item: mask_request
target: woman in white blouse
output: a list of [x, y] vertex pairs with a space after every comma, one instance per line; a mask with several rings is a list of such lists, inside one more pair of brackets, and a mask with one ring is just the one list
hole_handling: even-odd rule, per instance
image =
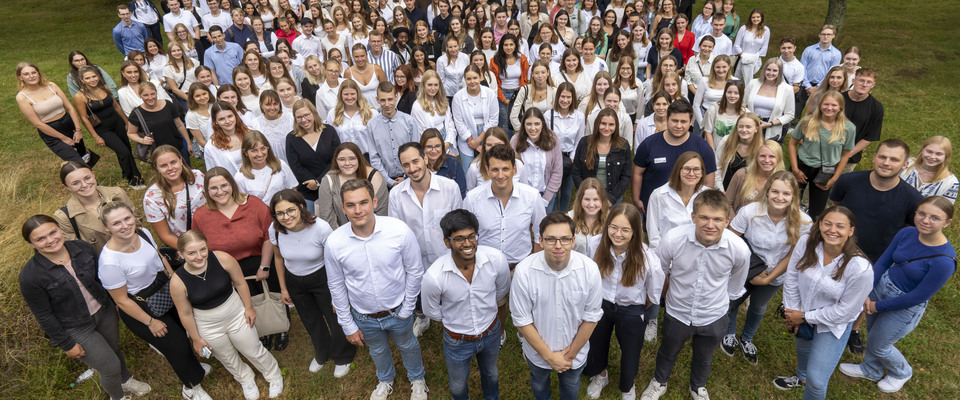
[[766, 56], [771, 35], [769, 27], [765, 26], [765, 20], [763, 11], [758, 8], [752, 11], [747, 23], [739, 28], [734, 45], [734, 51], [740, 56], [735, 76], [745, 81], [751, 80], [760, 68], [762, 58]]
[[647, 137], [651, 136], [657, 132], [665, 131], [667, 127], [666, 116], [666, 112], [671, 102], [671, 98], [668, 92], [661, 91], [654, 94], [650, 101], [653, 111], [651, 114], [637, 121], [636, 128], [634, 135], [634, 145], [639, 146]]
[[791, 255], [783, 288], [784, 321], [789, 329], [796, 334], [797, 364], [796, 376], [780, 376], [774, 380], [774, 385], [783, 390], [802, 386], [805, 399], [825, 399], [830, 378], [842, 355], [851, 332], [852, 323], [857, 319], [873, 286], [873, 271], [870, 262], [857, 246], [854, 231], [856, 223], [854, 214], [844, 206], [834, 206], [821, 213], [808, 235], [800, 238]]
[[758, 115], [763, 120], [764, 135], [766, 139], [778, 140], [784, 136], [788, 125], [795, 117], [795, 108], [793, 86], [784, 81], [782, 60], [775, 58], [770, 58], [764, 64], [761, 78], [753, 79], [745, 88], [744, 106], [750, 111]]
[[[456, 147], [459, 151], [461, 164], [468, 173], [472, 162], [476, 153], [481, 147], [480, 137], [491, 128], [497, 127], [499, 119], [499, 104], [496, 90], [480, 85], [482, 71], [475, 65], [471, 64], [464, 72], [465, 87], [454, 95], [451, 111], [456, 135]], [[468, 174], [467, 187], [472, 189]], [[414, 105], [414, 111], [417, 107], [419, 100]], [[445, 137], [452, 137], [448, 131]], [[420, 90], [422, 95], [426, 88]], [[503, 144], [507, 144], [507, 140], [503, 140]]]
[[292, 112], [284, 111], [281, 102], [279, 95], [273, 89], [269, 89], [262, 92], [259, 101], [260, 116], [256, 118], [258, 129], [266, 138], [272, 149], [275, 149], [274, 153], [280, 160], [287, 161], [285, 149], [286, 137], [293, 129], [294, 124], [294, 120]]
[[[644, 104], [643, 102], [644, 84], [636, 76], [633, 59], [628, 56], [623, 56], [620, 61], [615, 72], [614, 86], [618, 88], [621, 96], [620, 102], [623, 106], [632, 123], [636, 123], [638, 113], [642, 113]], [[634, 124], [630, 124], [627, 128], [631, 132]]]
[[337, 102], [340, 85], [344, 80], [341, 76], [341, 63], [334, 59], [329, 59], [323, 64], [324, 72], [324, 82], [319, 82], [315, 101], [316, 107], [319, 115], [327, 116], [331, 109], [335, 108]]
[[573, 48], [568, 48], [562, 55], [560, 67], [560, 73], [552, 79], [558, 84], [564, 82], [569, 82], [575, 87], [577, 94], [577, 102], [580, 103], [590, 94], [591, 85], [593, 78], [582, 72], [584, 71], [579, 52]]
[[[420, 89], [417, 94], [417, 100], [412, 104], [411, 115], [417, 123], [415, 127], [416, 132], [420, 132], [433, 127], [442, 133], [448, 148], [452, 148], [455, 142], [455, 134], [451, 101], [445, 88], [449, 83], [442, 80], [439, 73], [430, 69], [423, 74]], [[467, 56], [459, 57], [466, 62]]]
[[146, 51], [144, 52], [145, 62], [143, 67], [151, 80], [158, 81], [162, 79], [163, 68], [168, 64], [168, 57], [161, 44], [158, 40], [149, 37], [145, 42]]
[[916, 157], [909, 159], [907, 166], [900, 174], [901, 178], [919, 191], [924, 197], [937, 196], [943, 196], [952, 202], [956, 202], [959, 184], [957, 177], [949, 169], [952, 153], [952, 145], [950, 139], [944, 136], [932, 136], [924, 141]]
[[570, 198], [573, 187], [573, 180], [572, 167], [577, 146], [581, 138], [585, 136], [586, 126], [585, 117], [577, 106], [576, 91], [572, 83], [562, 82], [556, 90], [556, 95], [553, 101], [553, 107], [544, 114], [549, 127], [557, 136], [563, 157], [564, 174], [558, 194], [558, 210], [565, 210], [569, 209]]
[[268, 73], [266, 64], [263, 57], [254, 51], [247, 51], [243, 57], [243, 65], [248, 69], [254, 85], [259, 88], [266, 89], [265, 84], [268, 80]]
[[261, 111], [256, 106], [259, 102], [260, 90], [254, 83], [252, 76], [252, 74], [246, 66], [241, 65], [235, 68], [232, 74], [233, 81], [234, 86], [238, 89], [241, 100], [250, 107], [252, 107], [251, 111], [258, 117], [261, 115]]
[[167, 65], [163, 67], [162, 76], [168, 90], [175, 94], [182, 110], [186, 109], [188, 97], [186, 93], [193, 82], [195, 82], [195, 70], [199, 63], [196, 59], [188, 58], [185, 53], [182, 45], [175, 41], [168, 44], [168, 52], [169, 56]]
[[542, 112], [536, 108], [529, 108], [524, 114], [521, 120], [520, 128], [510, 142], [511, 146], [529, 169], [525, 183], [538, 190], [546, 203], [548, 212], [557, 210], [557, 195], [562, 179], [563, 169], [562, 156], [556, 134], [550, 131]]
[[342, 82], [338, 96], [338, 101], [334, 109], [329, 111], [325, 122], [335, 128], [340, 138], [341, 143], [351, 142], [357, 145], [363, 154], [367, 154], [374, 148], [366, 128], [367, 123], [374, 117], [379, 114], [368, 102], [355, 81], [349, 79]]
[[600, 181], [596, 178], [591, 177], [583, 180], [578, 188], [572, 209], [567, 213], [575, 223], [575, 234], [574, 250], [586, 255], [590, 254], [587, 249], [589, 241], [602, 235], [605, 221], [609, 212], [609, 204], [605, 189]]
[[436, 71], [441, 81], [444, 88], [444, 92], [448, 95], [448, 101], [452, 99], [453, 95], [463, 88], [463, 73], [465, 69], [469, 64], [469, 55], [463, 54], [460, 50], [460, 43], [456, 36], [450, 35], [444, 41], [445, 47], [445, 52], [436, 60]]
[[295, 189], [299, 183], [287, 163], [276, 156], [270, 143], [263, 134], [252, 129], [244, 135], [241, 147], [242, 162], [239, 171], [233, 175], [241, 192], [250, 194], [261, 199], [265, 203], [269, 203], [275, 193], [285, 189]]
[[[195, 148], [203, 149], [206, 145], [212, 131], [211, 120], [211, 113], [210, 109], [215, 98], [209, 87], [199, 82], [194, 82], [190, 87], [188, 93], [188, 110], [185, 117], [184, 124], [196, 144]], [[196, 155], [198, 158], [203, 157], [202, 150], [201, 153]]]
[[[139, 88], [141, 83], [149, 81], [153, 83], [158, 89], [163, 87], [160, 81], [149, 80], [145, 71], [135, 62], [130, 60], [122, 61], [120, 70], [122, 76], [117, 99], [125, 115], [129, 116], [136, 107], [140, 106], [143, 102], [139, 95]], [[165, 90], [157, 90], [157, 100], [173, 101]]]
[[633, 204], [621, 203], [612, 207], [604, 224], [602, 236], [591, 238], [587, 252], [596, 262], [602, 278], [602, 307], [603, 315], [590, 336], [590, 346], [583, 374], [591, 378], [587, 390], [587, 395], [592, 398], [598, 398], [609, 379], [607, 371], [611, 338], [615, 329], [620, 351], [620, 368], [618, 388], [625, 398], [635, 393], [634, 382], [639, 371], [641, 351], [643, 347], [643, 334], [646, 324], [644, 316], [647, 304], [658, 304], [666, 276], [661, 268], [659, 258], [643, 242], [642, 215]]
[[690, 57], [685, 64], [684, 78], [688, 83], [688, 91], [696, 94], [697, 89], [705, 77], [709, 75], [712, 69], [712, 65], [714, 58], [712, 54], [715, 44], [715, 39], [708, 35], [701, 39], [699, 45], [699, 52]]
[[545, 113], [552, 108], [556, 94], [556, 89], [553, 81], [550, 76], [550, 70], [549, 61], [541, 59], [534, 62], [531, 68], [531, 79], [528, 84], [519, 90], [516, 99], [510, 112], [510, 119], [515, 131], [520, 129], [520, 117], [522, 112], [527, 109], [536, 108]]
[[693, 223], [690, 217], [693, 211], [693, 202], [697, 195], [703, 191], [709, 189], [705, 185], [705, 168], [703, 158], [696, 152], [689, 151], [683, 153], [678, 158], [670, 175], [668, 183], [654, 190], [648, 200], [646, 225], [649, 243], [652, 248], [656, 249], [660, 243], [661, 237], [675, 227]]
[[731, 73], [732, 63], [730, 57], [724, 55], [720, 55], [715, 57], [711, 67], [709, 76], [704, 80], [700, 84], [696, 91], [693, 103], [695, 121], [699, 126], [703, 126], [703, 116], [707, 109], [718, 103], [723, 96], [727, 81], [731, 79]]
[[211, 108], [211, 115], [213, 130], [209, 140], [204, 148], [204, 158], [207, 169], [219, 166], [225, 169], [232, 175], [237, 173], [241, 165], [241, 148], [244, 135], [248, 132], [248, 128], [242, 121], [236, 110], [226, 102], [218, 101]]

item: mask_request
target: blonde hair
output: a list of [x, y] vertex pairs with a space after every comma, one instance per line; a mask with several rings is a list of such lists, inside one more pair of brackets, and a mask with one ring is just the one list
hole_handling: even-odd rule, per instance
[[343, 124], [345, 107], [342, 99], [344, 90], [349, 89], [355, 90], [357, 94], [357, 104], [363, 123], [366, 124], [372, 119], [372, 108], [361, 91], [358, 84], [353, 79], [348, 79], [343, 81], [340, 87], [337, 98], [338, 100], [334, 112], [334, 121], [331, 123], [335, 126], [340, 126]]
[[[443, 83], [438, 73], [433, 70], [427, 70], [422, 76], [421, 87], [417, 95], [417, 101], [424, 111], [432, 115], [446, 115], [449, 106]], [[439, 85], [439, 90], [432, 100], [428, 99], [425, 88], [427, 81], [432, 79], [436, 79]]]
[[938, 167], [934, 175], [934, 181], [941, 181], [950, 175], [949, 167], [952, 154], [952, 145], [950, 139], [944, 136], [937, 136], [933, 136], [925, 140], [917, 155], [914, 159], [914, 167], [919, 169], [919, 164], [922, 163], [921, 156], [924, 149], [931, 145], [940, 145], [945, 155], [944, 160]]
[[21, 73], [24, 68], [31, 67], [35, 69], [39, 75], [39, 79], [38, 84], [41, 86], [48, 86], [50, 82], [49, 82], [45, 76], [36, 65], [30, 62], [21, 62], [17, 64], [16, 70], [16, 74], [18, 78], [17, 86], [17, 90], [20, 91], [24, 89], [25, 85], [23, 81], [19, 77]]
[[[324, 125], [314, 105], [309, 100], [303, 99], [299, 99], [292, 106], [291, 114], [294, 115], [299, 109], [306, 108], [313, 114], [314, 122], [312, 128], [314, 132], [322, 132]], [[298, 124], [295, 123], [293, 131], [294, 136], [298, 137], [302, 137], [312, 132], [308, 132]]]
[[609, 86], [612, 87], [616, 84], [608, 71], [601, 71], [596, 74], [590, 87], [590, 93], [587, 101], [585, 113], [586, 115], [590, 114], [594, 107], [600, 106], [600, 97], [597, 93], [596, 86], [600, 79], [605, 79], [609, 82]]
[[[750, 120], [754, 123], [756, 129], [747, 149], [747, 160], [755, 159], [763, 142], [763, 131], [760, 127], [762, 122], [755, 114], [747, 112], [739, 116], [736, 122], [735, 126], [745, 119]], [[734, 132], [725, 141], [723, 146], [719, 151], [719, 157], [718, 168], [725, 168], [736, 155], [739, 143], [739, 135]]]
[[[601, 182], [596, 178], [590, 177], [582, 181], [578, 188], [573, 205], [573, 220], [575, 225], [576, 233], [581, 232], [588, 235], [596, 235], [602, 233], [609, 209], [607, 205], [607, 196], [606, 191]], [[601, 208], [598, 214], [597, 224], [591, 230], [586, 223], [586, 214], [581, 205], [587, 189], [594, 189], [597, 193], [601, 203]]]
[[758, 149], [756, 154], [753, 158], [752, 162], [749, 162], [744, 170], [745, 172], [745, 179], [740, 191], [736, 194], [738, 199], [744, 204], [755, 199], [754, 192], [759, 190], [757, 183], [761, 169], [759, 163], [759, 154], [760, 148], [767, 148], [773, 153], [777, 160], [773, 173], [786, 170], [783, 159], [783, 150], [780, 144], [773, 140], [765, 140]]
[[[770, 189], [774, 181], [781, 181], [787, 184], [791, 189], [793, 195], [788, 209], [786, 213], [786, 225], [787, 241], [783, 244], [794, 245], [799, 241], [800, 235], [800, 227], [810, 222], [803, 221], [800, 206], [800, 200], [801, 196], [797, 180], [790, 171], [781, 170], [774, 173], [767, 181], [761, 190], [759, 196], [766, 196]], [[760, 199], [758, 206], [757, 213], [753, 218], [759, 217], [767, 213], [767, 201]]]
[[829, 98], [836, 100], [839, 105], [839, 109], [828, 143], [844, 143], [847, 133], [845, 127], [847, 120], [844, 113], [845, 103], [843, 96], [839, 92], [831, 90], [825, 93], [816, 106], [816, 108], [812, 114], [801, 121], [804, 140], [818, 142], [820, 139], [820, 132], [822, 117], [821, 105]]

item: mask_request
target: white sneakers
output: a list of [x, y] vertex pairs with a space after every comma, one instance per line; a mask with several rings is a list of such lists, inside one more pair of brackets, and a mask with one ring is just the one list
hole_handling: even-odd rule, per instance
[[151, 391], [151, 387], [146, 383], [137, 380], [131, 377], [126, 382], [121, 385], [123, 391], [131, 393], [139, 397], [143, 396]]
[[186, 400], [212, 400], [212, 398], [206, 393], [202, 387], [198, 384], [192, 388], [188, 388], [185, 386], [182, 387], [182, 397]]
[[277, 398], [282, 392], [284, 387], [283, 378], [281, 375], [277, 380], [269, 382], [269, 386], [268, 397], [272, 399], [273, 398]]
[[208, 374], [209, 375], [212, 370], [212, 366], [206, 363], [200, 363], [200, 365], [204, 371], [204, 374], [205, 378]]
[[666, 393], [667, 389], [667, 385], [662, 385], [654, 379], [651, 379], [650, 383], [641, 395], [641, 400], [658, 400], [662, 395]]
[[410, 400], [427, 400], [427, 395], [428, 389], [423, 379], [416, 380], [411, 383], [411, 393]]
[[370, 400], [386, 400], [388, 396], [392, 393], [392, 383], [384, 382], [380, 381], [374, 391], [371, 393]]
[[259, 399], [260, 394], [259, 390], [255, 381], [252, 381], [246, 384], [241, 384], [242, 389], [245, 400], [255, 400]]
[[310, 373], [315, 373], [321, 370], [324, 364], [320, 364], [314, 357], [311, 362], [308, 369]]
[[709, 396], [706, 388], [705, 387], [701, 387], [696, 391], [691, 390], [691, 394], [693, 399], [696, 400], [709, 400]]
[[334, 377], [337, 378], [341, 378], [348, 374], [350, 370], [351, 369], [350, 364], [346, 364], [342, 365], [336, 365], [334, 371]]
[[844, 363], [840, 363], [839, 368], [840, 372], [847, 376], [855, 378], [860, 378], [872, 380], [862, 373], [862, 370], [860, 364]]
[[658, 327], [657, 320], [655, 319], [647, 323], [644, 335], [644, 340], [648, 342], [652, 342], [656, 340], [657, 336], [657, 331]]
[[881, 392], [888, 393], [893, 393], [898, 392], [902, 388], [904, 384], [912, 378], [913, 376], [902, 379], [894, 378], [888, 375], [881, 379], [878, 383], [878, 387]]
[[600, 396], [603, 388], [607, 385], [609, 381], [608, 377], [601, 373], [594, 376], [590, 378], [590, 382], [587, 388], [587, 394], [590, 399], [598, 399]]
[[413, 326], [413, 332], [415, 336], [419, 338], [429, 327], [430, 323], [430, 319], [428, 317], [421, 315], [417, 315], [414, 321]]
[[636, 399], [635, 386], [632, 386], [628, 392], [622, 392], [622, 400], [634, 400]]

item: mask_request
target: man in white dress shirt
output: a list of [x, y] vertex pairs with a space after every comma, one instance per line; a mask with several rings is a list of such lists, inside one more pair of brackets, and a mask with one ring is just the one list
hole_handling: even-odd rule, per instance
[[[402, 181], [391, 189], [387, 215], [404, 221], [417, 236], [421, 252], [422, 264], [429, 267], [447, 251], [440, 225], [441, 218], [449, 212], [461, 208], [462, 201], [457, 183], [452, 180], [432, 173], [426, 165], [423, 148], [416, 142], [409, 142], [400, 146], [398, 151], [399, 161], [408, 178]], [[429, 319], [418, 312], [413, 328], [414, 333], [418, 338], [429, 326]], [[391, 85], [387, 82], [382, 84]]]
[[[720, 12], [714, 15], [711, 24], [713, 30], [710, 34], [715, 41], [714, 49], [712, 53], [713, 56], [724, 55], [735, 56], [732, 40], [722, 32], [726, 25], [726, 19]], [[699, 49], [700, 42], [704, 36], [703, 36], [696, 41], [694, 48]]]
[[585, 365], [589, 348], [588, 341], [597, 323], [602, 318], [602, 281], [598, 266], [592, 259], [578, 252], [573, 252], [575, 227], [571, 218], [566, 213], [552, 212], [541, 221], [539, 228], [545, 250], [526, 257], [516, 268], [510, 292], [510, 308], [514, 324], [522, 336], [522, 350], [531, 372], [531, 384], [534, 399], [540, 400], [551, 399], [551, 371], [558, 372], [560, 400], [575, 400], [578, 396], [580, 375]]
[[350, 222], [337, 229], [328, 237], [324, 255], [332, 301], [340, 324], [349, 342], [357, 346], [368, 345], [375, 365], [379, 382], [370, 399], [383, 400], [392, 392], [392, 384], [396, 374], [389, 344], [391, 337], [399, 350], [411, 384], [411, 400], [427, 400], [427, 387], [424, 381], [424, 371], [419, 344], [412, 331], [413, 320], [412, 316], [419, 292], [423, 270], [419, 246], [413, 232], [400, 220], [390, 217], [377, 217], [373, 211], [377, 203], [372, 184], [366, 179], [354, 179], [344, 183], [341, 189], [341, 206]]
[[497, 361], [499, 352], [499, 341], [503, 326], [497, 315], [497, 304], [508, 295], [510, 287], [510, 274], [506, 260], [501, 252], [489, 247], [478, 245], [478, 219], [469, 211], [458, 209], [446, 214], [440, 221], [444, 245], [451, 250], [434, 262], [424, 275], [421, 292], [424, 311], [430, 318], [441, 322], [444, 326], [443, 349], [448, 372], [451, 397], [455, 400], [468, 400], [468, 381], [471, 359], [476, 356], [484, 399], [497, 399], [499, 394]]
[[709, 400], [705, 385], [709, 376], [713, 353], [720, 344], [728, 323], [727, 313], [730, 301], [738, 298], [745, 292], [744, 285], [749, 267], [750, 251], [745, 242], [727, 228], [731, 217], [729, 201], [720, 190], [706, 190], [695, 198], [692, 218], [694, 223], [677, 227], [666, 233], [656, 251], [667, 277], [666, 308], [662, 330], [663, 341], [657, 353], [655, 375], [642, 395], [641, 400], [657, 400], [666, 392], [668, 381], [677, 357], [687, 340], [692, 338], [693, 355], [691, 365], [690, 390], [694, 400]]
[[314, 35], [314, 21], [310, 18], [303, 18], [301, 21], [302, 34], [295, 39], [291, 45], [291, 46], [298, 54], [302, 54], [304, 59], [308, 56], [312, 55], [323, 58], [322, 41], [321, 37]]

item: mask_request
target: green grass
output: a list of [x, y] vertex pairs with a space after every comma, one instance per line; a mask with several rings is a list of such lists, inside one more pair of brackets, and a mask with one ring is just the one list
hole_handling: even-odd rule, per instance
[[[67, 53], [78, 48], [117, 79], [120, 57], [111, 40], [110, 31], [117, 21], [114, 10], [117, 1], [95, 0], [73, 1], [3, 1], [0, 15], [17, 16], [15, 23], [0, 24], [0, 70], [6, 75], [0, 82], [0, 97], [8, 99], [0, 108], [0, 218], [0, 347], [2, 352], [0, 397], [14, 399], [55, 398], [86, 399], [107, 398], [94, 381], [69, 390], [69, 383], [86, 367], [50, 347], [19, 294], [16, 277], [30, 252], [18, 234], [24, 218], [37, 213], [53, 213], [69, 196], [56, 179], [59, 160], [40, 142], [35, 131], [21, 115], [13, 100], [16, 90], [15, 63], [26, 60], [36, 63], [47, 76], [66, 90]], [[959, 138], [960, 126], [956, 114], [960, 98], [955, 79], [960, 73], [960, 45], [956, 40], [955, 16], [960, 14], [959, 2], [913, 2], [898, 0], [881, 0], [866, 2], [850, 2], [845, 27], [836, 41], [839, 49], [858, 44], [864, 53], [861, 65], [875, 67], [881, 75], [874, 95], [886, 106], [883, 137], [900, 137], [917, 148], [926, 136], [938, 134]], [[880, 395], [875, 385], [834, 374], [829, 390], [829, 398], [848, 399], [960, 399], [960, 372], [954, 358], [959, 347], [960, 289], [954, 279], [933, 298], [918, 329], [898, 344], [916, 370], [913, 378], [898, 395]], [[770, 311], [756, 336], [761, 364], [753, 367], [740, 357], [730, 358], [717, 352], [708, 388], [715, 399], [801, 398], [801, 391], [779, 392], [769, 382], [778, 375], [792, 375], [796, 363], [793, 341]], [[285, 399], [365, 399], [376, 383], [372, 362], [364, 349], [359, 350], [355, 370], [343, 380], [333, 379], [330, 365], [315, 376], [306, 371], [313, 350], [298, 318], [293, 319], [290, 348], [275, 354], [286, 375]], [[774, 43], [787, 34], [796, 37], [801, 48], [814, 43], [828, 1], [778, 1], [742, 0], [738, 8], [742, 17], [755, 7], [764, 8]], [[125, 328], [121, 328], [121, 343], [131, 373], [154, 386], [150, 399], [176, 398], [180, 386], [167, 363]], [[501, 398], [530, 399], [528, 369], [522, 357], [512, 326], [500, 358]], [[448, 398], [439, 324], [434, 324], [421, 340], [431, 398]], [[240, 388], [223, 368], [218, 365], [203, 385], [215, 399], [240, 398]], [[690, 350], [682, 352], [665, 399], [687, 399]], [[96, 169], [102, 185], [123, 186], [113, 153], [104, 148], [97, 150], [105, 156]], [[656, 344], [644, 347], [637, 385], [641, 391], [652, 376]], [[410, 389], [399, 367], [395, 398], [406, 396]], [[616, 347], [611, 353], [611, 383], [618, 378]], [[475, 368], [471, 377], [471, 394], [479, 395], [479, 382]], [[619, 399], [614, 383], [604, 393], [604, 399]], [[960, 242], [960, 230], [953, 226], [948, 233], [954, 244]], [[841, 362], [857, 362], [856, 358], [846, 354]], [[859, 168], [869, 168], [870, 159], [866, 157]], [[951, 170], [960, 172], [955, 157]], [[780, 303], [779, 296], [770, 303], [771, 308]], [[771, 57], [778, 51], [771, 45]], [[870, 156], [876, 144], [866, 150]]]

